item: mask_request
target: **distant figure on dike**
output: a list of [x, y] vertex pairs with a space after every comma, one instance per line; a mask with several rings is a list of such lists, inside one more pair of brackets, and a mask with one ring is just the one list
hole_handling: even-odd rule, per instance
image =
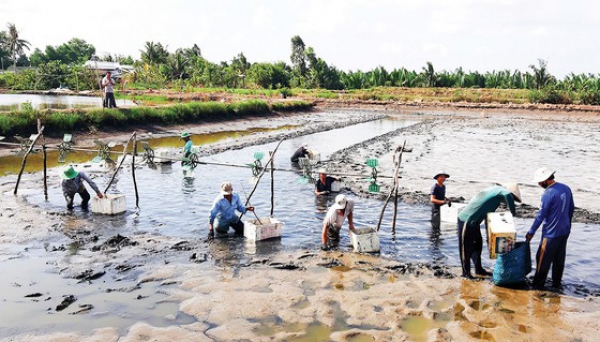
[[550, 267], [552, 267], [552, 287], [560, 290], [565, 265], [567, 241], [571, 231], [571, 226], [575, 207], [571, 189], [566, 185], [555, 181], [555, 171], [543, 167], [535, 171], [534, 177], [534, 181], [545, 190], [541, 198], [540, 208], [531, 227], [526, 235], [526, 240], [529, 242], [537, 230], [543, 222], [542, 235], [536, 257], [536, 271], [534, 277], [533, 284], [534, 288], [543, 289]]
[[516, 212], [515, 202], [521, 202], [521, 195], [517, 184], [513, 183], [506, 186], [495, 186], [485, 189], [472, 198], [469, 202], [459, 214], [457, 220], [458, 242], [459, 251], [462, 268], [462, 277], [469, 279], [475, 279], [471, 273], [471, 260], [475, 267], [475, 274], [483, 276], [488, 276], [493, 275], [482, 267], [481, 258], [483, 243], [480, 228], [481, 223], [485, 220], [487, 213], [494, 212], [503, 201], [514, 216]]
[[246, 213], [248, 211], [254, 211], [254, 207], [252, 206], [245, 207], [242, 203], [238, 194], [234, 193], [232, 185], [230, 182], [224, 182], [221, 186], [221, 190], [219, 195], [215, 199], [209, 213], [209, 231], [207, 239], [210, 240], [214, 239], [215, 235], [215, 228], [219, 235], [226, 235], [228, 232], [230, 227], [234, 229], [236, 235], [243, 236], [244, 232], [244, 224], [239, 218], [236, 213], [236, 210], [242, 213]]
[[77, 172], [71, 165], [65, 169], [61, 175], [62, 180], [61, 183], [61, 188], [67, 204], [67, 207], [70, 211], [74, 207], [73, 203], [75, 194], [79, 194], [82, 200], [81, 205], [82, 209], [87, 209], [89, 201], [91, 197], [84, 184], [84, 180], [89, 184], [96, 193], [99, 198], [103, 198], [103, 196], [95, 182], [90, 179], [84, 172]]
[[104, 108], [117, 108], [115, 99], [114, 94], [114, 81], [111, 77], [111, 72], [107, 72], [105, 77], [102, 80], [102, 87], [104, 91], [105, 95], [103, 105]]

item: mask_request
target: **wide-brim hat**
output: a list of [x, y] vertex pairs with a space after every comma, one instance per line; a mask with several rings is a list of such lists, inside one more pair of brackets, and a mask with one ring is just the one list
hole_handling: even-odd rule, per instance
[[70, 166], [66, 168], [60, 176], [63, 179], [73, 179], [73, 178], [77, 177], [78, 173], [72, 166]]
[[535, 171], [534, 176], [533, 182], [538, 183], [545, 181], [553, 175], [554, 175], [555, 171], [550, 169], [546, 167], [541, 167]]
[[504, 187], [511, 192], [515, 201], [520, 203], [522, 202], [522, 198], [521, 196], [519, 187], [517, 183], [509, 183], [504, 186]]
[[319, 173], [317, 174], [327, 174], [327, 170], [324, 168], [319, 168], [317, 172]]
[[347, 199], [345, 195], [341, 194], [338, 194], [335, 199], [335, 203], [331, 206], [334, 208], [338, 210], [344, 210], [346, 207], [347, 203]]
[[191, 137], [192, 134], [185, 132], [184, 132], [180, 134], [180, 139]]
[[231, 182], [223, 182], [221, 186], [221, 194], [224, 195], [231, 195], [233, 191], [233, 188]]
[[450, 175], [448, 173], [444, 172], [439, 172], [441, 173], [438, 173], [432, 178], [437, 179], [440, 175], [444, 175], [446, 178], [450, 178]]

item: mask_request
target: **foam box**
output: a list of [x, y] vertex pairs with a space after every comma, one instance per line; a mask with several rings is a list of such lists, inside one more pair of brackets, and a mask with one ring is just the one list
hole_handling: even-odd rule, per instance
[[[179, 157], [175, 151], [171, 149], [165, 148], [160, 148], [155, 150], [154, 164], [155, 163], [170, 163], [174, 161], [173, 160], [169, 160], [172, 159], [178, 159]], [[163, 159], [164, 158], [171, 158], [169, 159]]]
[[516, 239], [516, 230], [512, 214], [509, 212], [493, 212], [486, 215], [486, 223], [489, 253], [491, 259], [497, 258], [497, 254], [505, 253], [511, 251], [514, 247]]
[[126, 198], [124, 194], [105, 194], [103, 198], [93, 197], [91, 201], [91, 206], [92, 212], [98, 214], [115, 215], [126, 211]]
[[351, 241], [355, 252], [362, 253], [380, 252], [380, 240], [377, 232], [375, 228], [368, 227], [366, 228], [355, 228], [354, 232], [351, 231], [350, 234]]
[[340, 192], [341, 190], [341, 182], [339, 181], [333, 181], [331, 184], [331, 192]]
[[466, 204], [460, 203], [454, 203], [454, 201], [450, 207], [446, 204], [442, 205], [440, 208], [440, 221], [443, 222], [452, 223], [456, 224], [457, 223], [458, 215], [466, 206]]
[[283, 223], [276, 219], [266, 217], [268, 218], [261, 218], [259, 223], [259, 220], [252, 220], [244, 221], [244, 236], [248, 239], [257, 241], [280, 237], [282, 236], [282, 231]]

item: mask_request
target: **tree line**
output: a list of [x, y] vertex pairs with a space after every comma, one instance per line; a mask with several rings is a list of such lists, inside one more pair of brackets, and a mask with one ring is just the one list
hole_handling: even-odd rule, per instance
[[14, 24], [8, 24], [8, 32], [0, 31], [0, 66], [5, 70], [11, 66], [14, 72], [18, 66], [28, 67], [18, 72], [0, 75], [0, 86], [15, 89], [49, 89], [63, 86], [80, 90], [97, 88], [97, 75], [82, 66], [85, 61], [95, 58], [99, 60], [114, 61], [135, 66], [135, 72], [126, 76], [125, 82], [129, 88], [162, 88], [166, 87], [188, 90], [200, 87], [219, 88], [282, 89], [294, 88], [340, 90], [370, 89], [376, 87], [400, 87], [415, 88], [419, 87], [520, 89], [531, 90], [531, 102], [568, 103], [600, 104], [600, 78], [598, 74], [570, 74], [559, 80], [549, 72], [546, 61], [540, 59], [527, 70], [501, 70], [482, 73], [464, 70], [460, 67], [453, 71], [437, 71], [429, 61], [419, 70], [409, 70], [403, 67], [389, 71], [381, 65], [369, 71], [342, 71], [316, 55], [314, 48], [306, 45], [300, 36], [291, 37], [290, 62], [249, 62], [241, 51], [230, 61], [212, 62], [204, 58], [199, 47], [195, 44], [189, 48], [181, 48], [169, 53], [167, 46], [157, 42], [146, 42], [141, 50], [139, 59], [122, 55], [95, 57], [95, 47], [79, 37], [58, 46], [46, 46], [45, 50], [35, 49], [28, 57], [25, 52], [31, 45], [20, 37]]

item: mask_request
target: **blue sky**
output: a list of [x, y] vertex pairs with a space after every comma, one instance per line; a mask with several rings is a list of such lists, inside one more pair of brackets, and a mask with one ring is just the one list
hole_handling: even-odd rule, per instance
[[162, 42], [172, 52], [181, 47], [199, 46], [204, 57], [214, 62], [229, 60], [241, 52], [252, 62], [289, 61], [292, 36], [299, 35], [307, 46], [312, 46], [319, 57], [342, 70], [369, 70], [381, 65], [389, 71], [402, 67], [419, 71], [430, 60], [437, 70], [454, 70], [461, 66], [465, 71], [526, 70], [540, 58], [548, 61], [548, 69], [555, 76], [562, 77], [570, 72], [599, 74], [600, 70], [597, 55], [600, 51], [600, 40], [597, 35], [597, 15], [600, 11], [600, 2], [589, 0], [558, 1], [524, 0], [299, 0], [162, 0], [110, 0], [98, 1], [76, 0], [0, 0], [0, 29], [5, 29], [8, 22], [16, 24], [22, 38], [28, 40], [32, 46], [43, 49], [47, 45], [59, 45], [74, 37], [81, 38], [94, 45], [100, 55], [108, 53], [130, 55], [137, 59], [146, 41]]

